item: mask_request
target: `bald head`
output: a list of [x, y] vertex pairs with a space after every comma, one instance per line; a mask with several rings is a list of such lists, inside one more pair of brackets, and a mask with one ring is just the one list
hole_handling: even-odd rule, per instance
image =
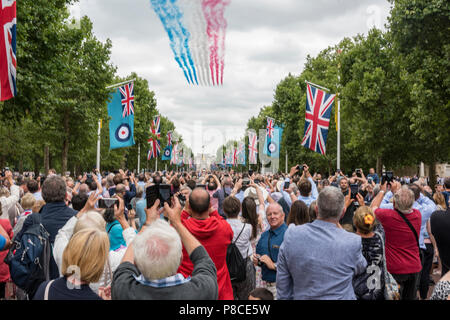
[[210, 198], [209, 194], [205, 189], [201, 188], [195, 188], [191, 193], [189, 197], [189, 205], [195, 215], [202, 215], [209, 212], [208, 211], [210, 206]]

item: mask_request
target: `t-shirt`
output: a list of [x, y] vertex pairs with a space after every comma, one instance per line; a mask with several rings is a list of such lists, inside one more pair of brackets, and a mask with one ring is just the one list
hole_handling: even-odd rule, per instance
[[0, 236], [0, 250], [4, 250], [3, 249], [5, 246], [6, 242], [6, 238], [1, 235]]
[[[246, 223], [244, 228], [244, 223], [238, 219], [227, 219], [226, 221], [229, 223], [234, 233], [233, 239], [232, 241], [237, 243], [235, 243], [241, 254], [244, 259], [253, 254], [253, 251], [250, 240], [252, 233], [252, 227], [250, 224]], [[238, 240], [235, 239], [239, 236]]]
[[[78, 288], [74, 286], [69, 288], [65, 277], [60, 277], [54, 281], [50, 286], [48, 292], [48, 300], [103, 300], [86, 284], [80, 285]], [[45, 291], [48, 281], [44, 281], [39, 287], [35, 295], [34, 296], [33, 300], [44, 300]]]
[[[386, 238], [385, 247], [386, 261], [388, 272], [392, 274], [407, 274], [420, 272], [422, 267], [421, 264], [419, 250], [416, 238], [406, 222], [403, 219], [396, 210], [388, 209], [380, 209], [380, 208], [375, 211], [376, 218], [380, 221], [384, 229]], [[421, 215], [420, 211], [416, 209], [412, 209], [412, 213], [404, 214], [416, 231], [417, 235], [420, 235], [421, 219]]]

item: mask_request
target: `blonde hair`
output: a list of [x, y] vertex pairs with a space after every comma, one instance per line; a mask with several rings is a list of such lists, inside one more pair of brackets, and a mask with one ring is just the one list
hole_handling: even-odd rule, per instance
[[106, 227], [106, 222], [101, 214], [95, 211], [87, 211], [82, 217], [78, 219], [77, 223], [75, 225], [73, 233], [75, 234], [76, 233], [84, 229], [91, 228], [97, 229], [97, 230], [101, 231], [105, 231]]
[[444, 196], [441, 192], [437, 192], [433, 195], [433, 199], [437, 205], [441, 205], [442, 208], [445, 209], [447, 208], [446, 202]]
[[23, 209], [28, 210], [33, 209], [31, 208], [35, 205], [36, 201], [35, 197], [30, 193], [28, 191], [22, 198], [20, 203]]
[[375, 216], [372, 209], [370, 207], [366, 206], [360, 206], [355, 212], [353, 218], [353, 223], [354, 225], [360, 233], [364, 234], [368, 234], [373, 231], [375, 224]]
[[93, 228], [90, 228], [79, 231], [73, 235], [64, 251], [62, 259], [62, 274], [67, 277], [74, 274], [80, 278], [76, 280], [83, 281], [89, 283], [94, 283], [99, 281], [104, 270], [105, 264], [108, 258], [109, 252], [109, 239], [107, 233]]
[[36, 201], [34, 205], [32, 207], [32, 212], [34, 213], [38, 213], [45, 204], [46, 204], [44, 200], [40, 200]]

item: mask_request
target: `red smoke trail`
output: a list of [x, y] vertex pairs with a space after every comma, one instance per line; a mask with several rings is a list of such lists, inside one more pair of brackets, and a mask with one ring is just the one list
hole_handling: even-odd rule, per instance
[[207, 24], [207, 29], [206, 31], [210, 41], [210, 68], [213, 85], [223, 84], [224, 57], [225, 45], [225, 32], [227, 25], [227, 23], [224, 17], [224, 12], [225, 8], [230, 2], [230, 0], [202, 0], [202, 7]]

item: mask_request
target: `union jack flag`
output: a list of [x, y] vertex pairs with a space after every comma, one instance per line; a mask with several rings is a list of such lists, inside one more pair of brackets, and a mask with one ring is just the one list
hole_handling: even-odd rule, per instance
[[273, 137], [274, 129], [274, 119], [269, 117], [267, 119], [266, 136], [267, 137], [271, 138]]
[[155, 116], [153, 122], [150, 126], [151, 133], [151, 137], [148, 141], [149, 144], [150, 142], [150, 147], [148, 155], [148, 160], [159, 157], [159, 155], [161, 151], [160, 140], [158, 140], [160, 137], [160, 116]]
[[17, 64], [16, 55], [16, 0], [1, 0], [0, 15], [0, 102], [15, 97], [17, 92], [16, 85]]
[[178, 144], [179, 143], [175, 144], [173, 149], [172, 156], [170, 163], [171, 165], [174, 164], [178, 164], [178, 155], [179, 151], [178, 148]]
[[131, 115], [132, 114], [134, 114], [134, 86], [133, 82], [131, 82], [122, 87], [119, 88], [121, 95], [121, 101], [123, 109], [123, 112], [122, 117], [124, 118]]
[[302, 141], [301, 145], [323, 155], [326, 155], [326, 144], [330, 121], [331, 112], [336, 95], [326, 93], [326, 92], [312, 86], [308, 82], [307, 87], [307, 96], [304, 137]]
[[167, 138], [168, 142], [167, 145], [170, 146], [172, 145], [172, 131], [168, 131], [167, 134]]
[[257, 145], [257, 136], [256, 132], [252, 131], [250, 131], [248, 132], [249, 142], [249, 146], [248, 144], [249, 152], [249, 164], [257, 164], [257, 152], [258, 154]]

